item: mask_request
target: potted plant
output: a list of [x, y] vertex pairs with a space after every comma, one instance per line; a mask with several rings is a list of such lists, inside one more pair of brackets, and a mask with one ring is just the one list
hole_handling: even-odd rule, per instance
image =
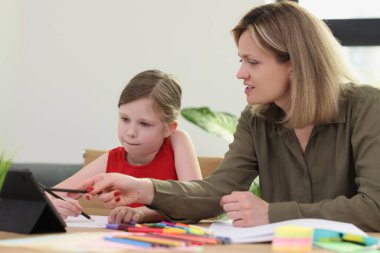
[[[219, 112], [213, 111], [207, 107], [193, 107], [189, 108], [185, 108], [181, 110], [181, 114], [185, 119], [206, 131], [207, 132], [215, 134], [227, 141], [232, 142], [234, 133], [236, 129], [236, 126], [238, 121], [238, 117], [232, 114], [225, 112]], [[260, 196], [259, 177], [257, 177], [252, 183], [249, 190], [257, 196]]]
[[5, 153], [2, 151], [0, 151], [0, 192], [7, 173], [11, 166], [11, 160], [6, 158], [5, 157]]

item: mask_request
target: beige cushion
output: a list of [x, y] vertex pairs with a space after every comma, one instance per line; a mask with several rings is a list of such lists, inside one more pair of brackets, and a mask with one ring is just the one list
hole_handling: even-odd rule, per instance
[[[221, 162], [224, 159], [221, 157], [209, 157], [199, 156], [198, 159], [200, 165], [201, 171], [203, 178], [205, 178], [209, 176], [217, 167]], [[101, 155], [107, 152], [108, 151], [103, 150], [93, 149], [85, 149], [83, 153], [84, 161], [84, 166], [85, 166], [97, 158]]]

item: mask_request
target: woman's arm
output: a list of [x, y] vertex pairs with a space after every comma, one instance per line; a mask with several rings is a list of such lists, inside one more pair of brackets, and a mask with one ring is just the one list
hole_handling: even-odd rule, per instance
[[226, 154], [222, 162], [214, 173], [204, 180], [196, 180], [188, 182], [163, 181], [152, 179], [155, 192], [154, 198], [150, 207], [158, 210], [171, 219], [183, 222], [195, 222], [200, 219], [214, 217], [222, 213], [223, 210], [220, 204], [220, 200], [222, 196], [227, 195], [234, 191], [247, 191], [254, 178], [258, 175], [256, 153], [251, 133], [254, 117], [248, 107], [243, 112], [239, 120], [233, 142], [229, 145], [229, 150]]
[[[108, 207], [112, 207], [121, 206], [133, 203], [151, 204], [155, 194], [153, 184], [150, 178], [136, 178], [128, 175], [117, 173], [101, 173], [87, 179], [77, 185], [74, 189], [83, 189], [89, 192], [83, 196], [88, 200], [92, 200], [93, 196], [98, 195], [99, 199]], [[81, 195], [77, 193], [68, 193], [68, 196], [74, 198]]]
[[[199, 163], [191, 139], [187, 133], [181, 130], [177, 130], [169, 137], [173, 147], [175, 163], [176, 173], [179, 181], [187, 181], [199, 179], [202, 179]], [[166, 218], [162, 214], [145, 206], [135, 208], [121, 207], [116, 208], [111, 212], [110, 216], [110, 220], [118, 221], [123, 214], [124, 213], [123, 221], [125, 222], [130, 220], [133, 214], [135, 218], [134, 221], [139, 222], [153, 222], [163, 220]]]

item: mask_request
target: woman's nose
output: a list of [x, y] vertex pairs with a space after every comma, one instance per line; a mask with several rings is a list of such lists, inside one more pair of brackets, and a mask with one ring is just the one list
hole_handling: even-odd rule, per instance
[[248, 72], [243, 68], [245, 67], [241, 66], [236, 74], [236, 77], [239, 79], [243, 79], [243, 80], [247, 79], [249, 75], [248, 76]]

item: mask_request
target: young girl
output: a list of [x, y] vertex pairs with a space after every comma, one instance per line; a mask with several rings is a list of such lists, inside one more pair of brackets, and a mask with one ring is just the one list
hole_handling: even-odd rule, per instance
[[[178, 82], [173, 77], [158, 70], [147, 70], [136, 75], [127, 85], [122, 92], [118, 103], [119, 111], [118, 136], [122, 146], [111, 150], [80, 170], [75, 174], [56, 186], [69, 188], [96, 174], [115, 172], [134, 176], [140, 178], [152, 178], [166, 180], [171, 179], [185, 181], [196, 179], [201, 179], [201, 172], [192, 142], [188, 135], [183, 131], [177, 129], [177, 118], [181, 104], [181, 89]], [[110, 212], [109, 223], [125, 223], [132, 220], [138, 222], [150, 222], [159, 220], [164, 218], [159, 213], [139, 204], [133, 204], [129, 206], [117, 207]], [[51, 199], [60, 214], [64, 219], [68, 216], [78, 216], [82, 208], [76, 199], [65, 198], [65, 200]], [[60, 195], [67, 198], [66, 194]]]

